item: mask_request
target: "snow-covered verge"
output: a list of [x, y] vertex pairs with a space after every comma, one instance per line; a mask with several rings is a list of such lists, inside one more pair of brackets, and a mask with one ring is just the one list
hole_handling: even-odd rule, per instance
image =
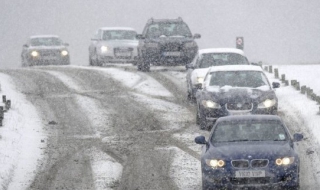
[[46, 145], [46, 135], [43, 129], [43, 124], [34, 106], [26, 100], [25, 96], [17, 91], [10, 77], [4, 74], [0, 73], [1, 95], [6, 95], [11, 101], [11, 109], [6, 112], [4, 118], [2, 127], [0, 127], [0, 189], [26, 189], [32, 181], [39, 162], [44, 155], [44, 149]]

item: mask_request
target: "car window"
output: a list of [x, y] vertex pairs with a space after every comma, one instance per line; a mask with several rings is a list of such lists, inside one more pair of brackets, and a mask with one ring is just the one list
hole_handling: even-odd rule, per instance
[[58, 38], [51, 37], [48, 37], [44, 38], [34, 38], [30, 39], [30, 45], [33, 46], [58, 46], [62, 44], [61, 40]]
[[134, 31], [122, 30], [108, 30], [103, 32], [102, 40], [135, 40], [136, 38], [136, 34], [138, 34]]
[[214, 130], [211, 140], [213, 142], [227, 142], [248, 141], [285, 141], [289, 139], [286, 131], [284, 127], [280, 122], [276, 121], [239, 121], [235, 122], [224, 122], [217, 124]]
[[200, 62], [199, 68], [207, 68], [212, 66], [227, 65], [249, 65], [249, 63], [245, 57], [239, 54], [233, 53], [206, 53], [208, 54], [203, 54], [203, 58], [201, 60], [201, 64]]
[[191, 37], [192, 35], [189, 28], [188, 27], [185, 23], [181, 22], [174, 22], [172, 23], [168, 22], [164, 22], [162, 23], [156, 23], [150, 24], [147, 30], [146, 37], [149, 38], [157, 38], [162, 35], [167, 36], [180, 36]]
[[268, 86], [269, 84], [267, 79], [263, 73], [259, 71], [217, 71], [219, 72], [214, 72], [210, 73], [210, 79], [209, 86], [217, 86], [221, 87], [225, 86], [238, 87], [242, 87], [257, 88], [263, 86]]

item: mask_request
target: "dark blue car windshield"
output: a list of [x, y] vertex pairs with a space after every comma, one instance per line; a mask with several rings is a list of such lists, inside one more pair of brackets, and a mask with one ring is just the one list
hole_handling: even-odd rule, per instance
[[222, 122], [217, 125], [214, 130], [211, 140], [213, 143], [218, 142], [228, 142], [251, 141], [288, 141], [288, 135], [283, 125], [278, 121], [234, 121], [232, 122]]

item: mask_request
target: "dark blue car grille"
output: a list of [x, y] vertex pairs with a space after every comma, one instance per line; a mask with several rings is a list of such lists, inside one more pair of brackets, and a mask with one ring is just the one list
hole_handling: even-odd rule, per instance
[[226, 105], [228, 110], [251, 110], [253, 106], [252, 103], [227, 103], [227, 105]]
[[249, 166], [249, 161], [247, 160], [235, 160], [231, 161], [233, 167], [238, 168], [248, 168]]
[[234, 168], [246, 168], [250, 167], [255, 168], [260, 168], [268, 166], [269, 160], [265, 159], [255, 159], [250, 161], [248, 160], [232, 160], [231, 163]]

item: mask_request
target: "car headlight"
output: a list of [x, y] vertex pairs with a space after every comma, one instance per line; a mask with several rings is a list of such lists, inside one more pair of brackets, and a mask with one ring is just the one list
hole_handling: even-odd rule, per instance
[[196, 43], [194, 42], [188, 42], [183, 45], [188, 48], [193, 47], [197, 46], [196, 45]]
[[202, 77], [197, 77], [197, 82], [199, 83], [203, 83], [204, 82], [204, 78]]
[[31, 54], [31, 56], [35, 57], [39, 56], [39, 53], [36, 51], [32, 51]]
[[61, 50], [61, 55], [63, 56], [67, 56], [68, 55], [68, 51], [67, 50], [63, 50], [62, 52]]
[[100, 49], [102, 53], [104, 53], [108, 51], [108, 47], [106, 46], [101, 46], [101, 48]]
[[275, 100], [277, 99], [267, 99], [263, 101], [264, 102], [259, 103], [258, 108], [269, 108], [275, 105], [277, 101]]
[[222, 107], [217, 103], [210, 100], [203, 100], [202, 103], [203, 106], [207, 108], [210, 108], [217, 109]]
[[220, 168], [224, 166], [225, 166], [225, 164], [224, 160], [212, 159], [205, 159], [206, 164], [209, 166], [213, 168], [217, 168], [220, 167]]
[[158, 47], [158, 43], [145, 43], [146, 47], [153, 48], [157, 48]]
[[294, 157], [282, 157], [284, 158], [280, 158], [276, 159], [275, 163], [279, 166], [284, 165], [285, 166], [293, 163], [294, 161]]

